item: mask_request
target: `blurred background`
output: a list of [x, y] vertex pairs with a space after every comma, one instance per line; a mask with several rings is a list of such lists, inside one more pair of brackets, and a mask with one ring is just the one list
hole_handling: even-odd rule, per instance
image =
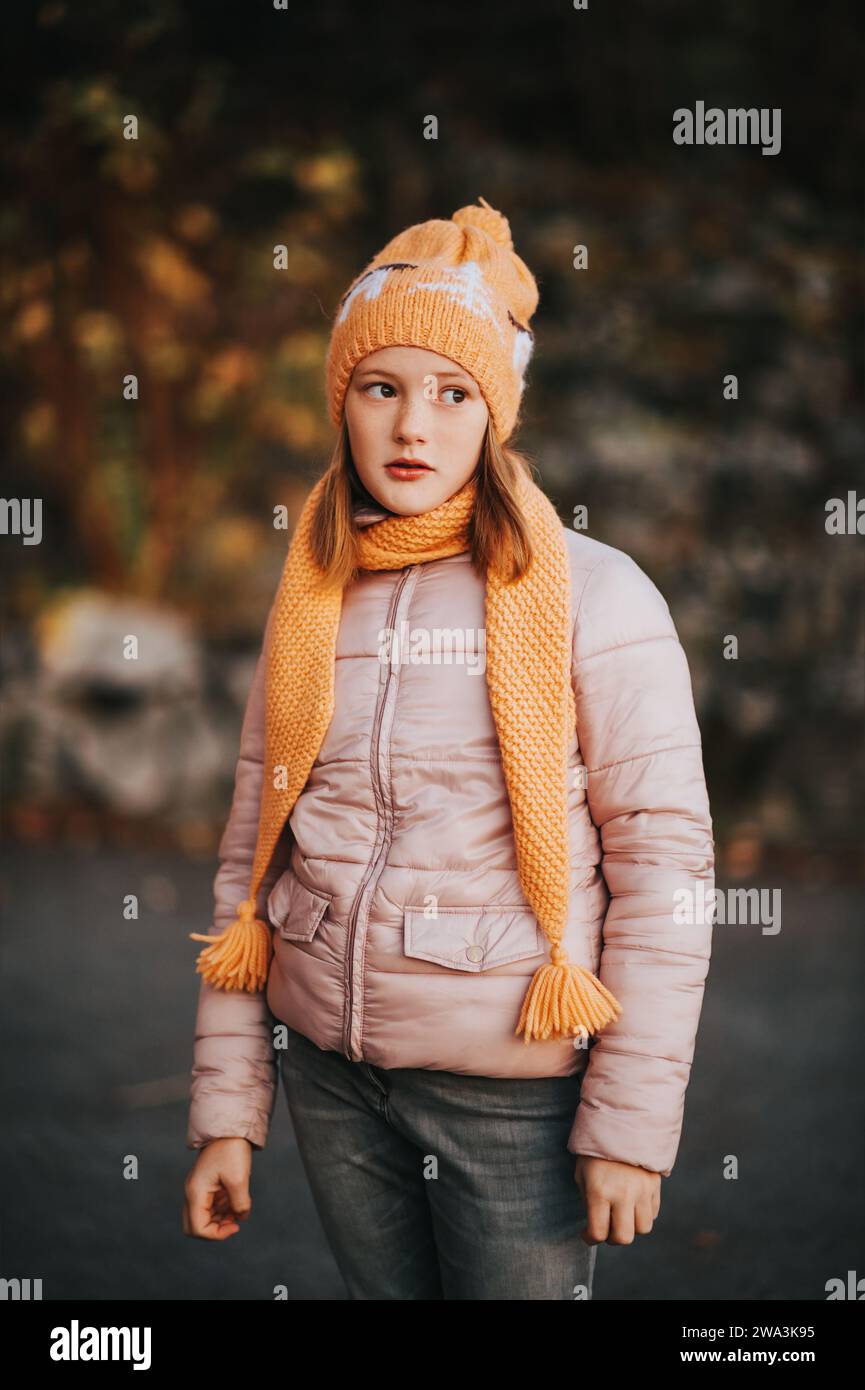
[[[862, 1235], [861, 1031], [855, 1025], [863, 900], [863, 538], [854, 521], [863, 481], [862, 24], [854, 3], [695, 5], [669, 0], [575, 9], [564, 0], [490, 4], [216, 5], [171, 0], [73, 5], [54, 0], [4, 15], [8, 72], [1, 101], [7, 193], [0, 211], [5, 499], [42, 498], [41, 542], [4, 533], [2, 686], [4, 992], [7, 998], [6, 1113], [17, 1117], [3, 1141], [19, 1194], [5, 1212], [2, 1274], [45, 1275], [45, 1297], [262, 1298], [284, 1281], [295, 1298], [344, 1298], [307, 1193], [281, 1095], [268, 1150], [256, 1158], [258, 1221], [220, 1249], [180, 1237], [186, 1095], [197, 979], [188, 931], [207, 931], [216, 848], [229, 809], [242, 710], [288, 539], [272, 518], [285, 505], [291, 525], [335, 442], [324, 399], [324, 357], [338, 299], [372, 255], [400, 229], [484, 198], [504, 213], [541, 290], [522, 431], [511, 442], [531, 456], [566, 525], [584, 504], [590, 534], [633, 555], [666, 596], [691, 666], [714, 822], [719, 884], [783, 891], [783, 930], [718, 926], [677, 1171], [664, 1188], [666, 1220], [632, 1248], [600, 1251], [596, 1298], [825, 1298], [824, 1281], [854, 1266]], [[705, 106], [781, 108], [781, 149], [673, 144], [673, 110]], [[854, 492], [852, 527], [828, 534], [826, 503]], [[721, 1182], [721, 1156], [733, 1152], [749, 1181]], [[123, 1181], [117, 1154], [142, 1155], [139, 1182]], [[146, 659], [124, 660], [121, 639], [132, 631]], [[857, 1209], [837, 1202], [852, 1174]], [[573, 268], [576, 245], [588, 247], [588, 270]], [[727, 374], [738, 377], [738, 400], [723, 398]], [[123, 914], [128, 894], [139, 898], [137, 921]]]

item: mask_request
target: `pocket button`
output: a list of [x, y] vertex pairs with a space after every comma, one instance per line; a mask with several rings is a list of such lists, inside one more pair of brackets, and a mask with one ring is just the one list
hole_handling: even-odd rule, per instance
[[466, 954], [467, 958], [474, 963], [481, 962], [484, 958], [485, 953], [482, 947], [478, 945], [473, 945], [467, 948]]

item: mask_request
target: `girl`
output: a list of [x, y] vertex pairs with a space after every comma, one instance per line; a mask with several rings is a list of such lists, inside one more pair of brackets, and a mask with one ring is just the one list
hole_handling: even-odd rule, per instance
[[506, 219], [483, 200], [444, 219], [410, 227], [388, 244], [355, 281], [339, 305], [327, 362], [328, 409], [340, 433], [332, 463], [303, 506], [271, 610], [243, 724], [232, 811], [220, 845], [213, 934], [204, 940], [187, 1146], [200, 1151], [186, 1183], [185, 1233], [225, 1240], [249, 1213], [251, 1152], [264, 1146], [275, 1100], [277, 1055], [300, 1154], [331, 1249], [353, 1299], [589, 1299], [598, 1243], [626, 1244], [651, 1231], [676, 1154], [710, 951], [713, 837], [689, 672], [665, 599], [626, 553], [564, 527], [521, 455], [505, 447], [518, 419], [539, 291], [514, 249]]

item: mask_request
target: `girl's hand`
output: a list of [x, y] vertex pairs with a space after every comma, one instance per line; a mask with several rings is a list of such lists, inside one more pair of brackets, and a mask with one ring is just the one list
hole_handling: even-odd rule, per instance
[[246, 1220], [251, 1210], [249, 1188], [252, 1154], [252, 1144], [244, 1138], [232, 1137], [213, 1140], [201, 1149], [184, 1185], [185, 1199], [182, 1215], [183, 1234], [209, 1240], [223, 1240], [239, 1232], [239, 1222]]
[[614, 1245], [633, 1244], [634, 1234], [649, 1234], [660, 1209], [661, 1175], [638, 1166], [597, 1157], [577, 1155], [575, 1180], [585, 1200], [588, 1218], [585, 1230], [580, 1233], [588, 1246], [604, 1242]]

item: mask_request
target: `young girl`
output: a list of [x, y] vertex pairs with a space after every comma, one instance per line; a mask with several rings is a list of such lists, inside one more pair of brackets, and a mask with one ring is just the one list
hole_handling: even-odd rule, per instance
[[504, 447], [518, 419], [539, 291], [514, 249], [507, 221], [483, 199], [445, 219], [412, 226], [389, 243], [354, 282], [339, 306], [326, 365], [330, 415], [340, 434], [332, 461], [301, 512], [268, 621], [244, 720], [232, 811], [219, 848], [213, 934], [204, 940], [187, 1146], [200, 1151], [185, 1185], [184, 1232], [224, 1240], [249, 1215], [251, 1152], [264, 1146], [275, 1101], [277, 1055], [300, 1154], [328, 1240], [352, 1299], [589, 1299], [598, 1243], [626, 1244], [651, 1231], [677, 1151], [711, 944], [713, 837], [689, 669], [665, 599], [625, 552], [564, 527], [521, 455]]

